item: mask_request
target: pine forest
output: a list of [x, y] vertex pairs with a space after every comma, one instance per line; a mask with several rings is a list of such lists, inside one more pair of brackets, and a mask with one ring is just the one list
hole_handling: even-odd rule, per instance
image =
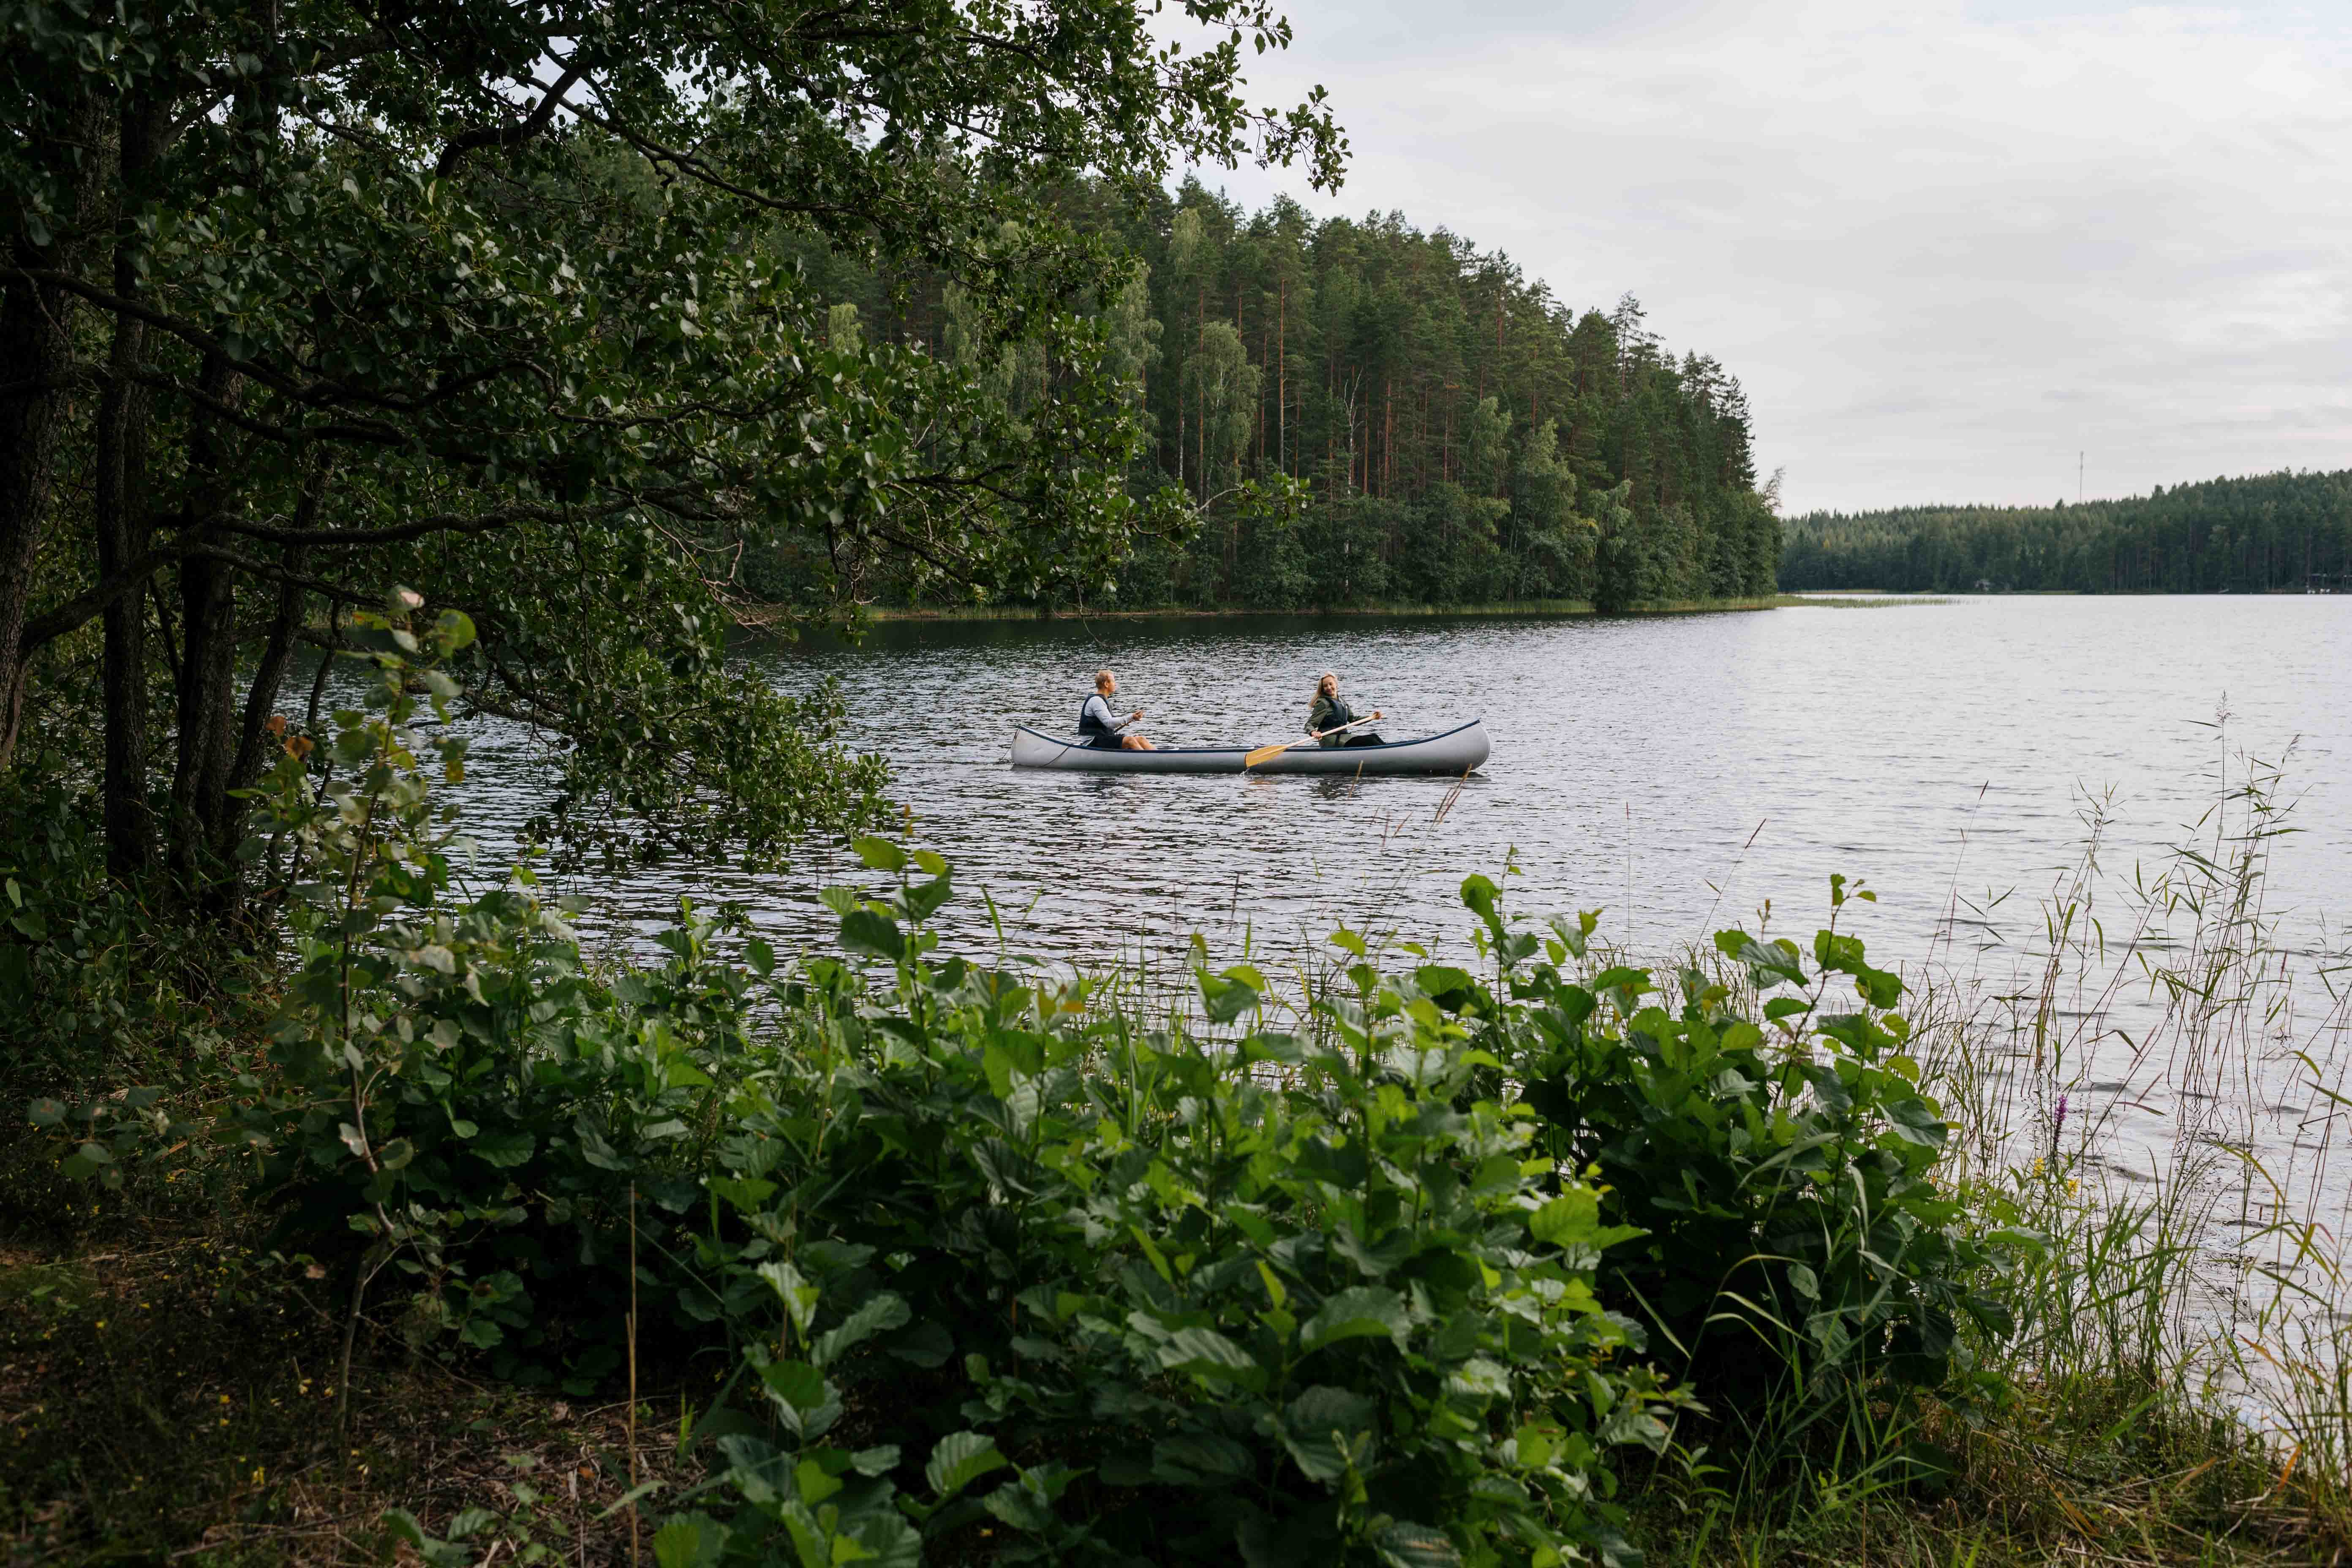
[[[1415, 229], [1402, 214], [1320, 221], [1286, 198], [1255, 215], [1191, 181], [1141, 214], [1088, 186], [1066, 192], [1058, 205], [1076, 228], [1136, 262], [1119, 296], [1087, 310], [1143, 427], [1129, 489], [1162, 503], [1115, 573], [1066, 607], [1290, 607], [1585, 601], [1608, 608], [1752, 597], [1774, 592], [1779, 525], [1752, 467], [1748, 407], [1736, 377], [1705, 353], [1670, 353], [1630, 294], [1610, 310], [1571, 309], [1509, 260], [1448, 231]], [[835, 338], [873, 333], [981, 370], [1018, 416], [1062, 371], [1043, 338], [1007, 345], [963, 289], [938, 276], [875, 270], [808, 245], [801, 263], [833, 298]]]
[[2044, 508], [1922, 507], [1850, 514], [1817, 513], [1789, 521], [1780, 582], [1790, 590], [1996, 591], [2105, 593], [2333, 592], [2352, 588], [2352, 470], [2330, 473], [2288, 472], [2159, 487], [2147, 495]]

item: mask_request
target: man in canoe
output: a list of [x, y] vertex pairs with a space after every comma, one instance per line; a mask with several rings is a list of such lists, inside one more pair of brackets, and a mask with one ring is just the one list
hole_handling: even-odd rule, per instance
[[[1357, 745], [1377, 745], [1384, 743], [1377, 734], [1361, 730], [1349, 730], [1344, 727], [1357, 722], [1359, 717], [1339, 696], [1337, 674], [1327, 671], [1319, 679], [1305, 731], [1326, 748]], [[1377, 710], [1365, 721], [1377, 721], [1385, 715]]]
[[1118, 683], [1114, 673], [1106, 668], [1097, 671], [1095, 679], [1096, 693], [1083, 702], [1078, 725], [1079, 733], [1091, 748], [1152, 751], [1158, 748], [1140, 733], [1123, 733], [1129, 724], [1140, 721], [1144, 711], [1139, 708], [1124, 720], [1114, 720], [1108, 700], [1117, 694]]

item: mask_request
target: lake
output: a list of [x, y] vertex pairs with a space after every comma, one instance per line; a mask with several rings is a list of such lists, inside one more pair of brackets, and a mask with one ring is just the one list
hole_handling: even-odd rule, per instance
[[[2041, 923], [2034, 900], [2079, 858], [2092, 802], [2107, 802], [2109, 873], [2160, 859], [2242, 775], [2240, 752], [2284, 764], [2298, 834], [2277, 853], [2269, 896], [2298, 947], [2321, 948], [2347, 899], [2352, 598], [2328, 597], [2015, 597], [1603, 620], [1275, 617], [886, 623], [855, 648], [831, 643], [758, 656], [787, 689], [836, 680], [849, 701], [851, 744], [887, 755], [919, 838], [949, 854], [968, 893], [987, 889], [1041, 954], [1091, 963], [1129, 949], [1137, 937], [1209, 930], [1226, 953], [1246, 923], [1260, 952], [1318, 939], [1339, 921], [1425, 940], [1458, 938], [1467, 927], [1454, 892], [1464, 874], [1517, 865], [1510, 902], [1524, 911], [1602, 908], [1605, 930], [1633, 949], [1663, 952], [1771, 908], [1771, 930], [1804, 935], [1826, 912], [1830, 874], [1864, 879], [1880, 898], [1859, 927], [1887, 957], [1921, 958], [1955, 912], [1959, 946], [1994, 951], [2030, 942]], [[1097, 666], [1119, 672], [1122, 710], [1144, 707], [1143, 731], [1163, 744], [1258, 743], [1297, 737], [1319, 671], [1336, 669], [1360, 712], [1382, 707], [1389, 738], [1430, 732], [1483, 714], [1495, 748], [1470, 781], [1079, 775], [1013, 772], [1004, 763], [1014, 722], [1068, 734]], [[609, 920], [661, 921], [677, 892], [744, 901], [777, 936], [798, 940], [830, 928], [813, 893], [853, 865], [836, 850], [777, 878], [673, 866], [598, 890]], [[476, 826], [512, 820], [526, 743], [494, 727], [476, 742]], [[974, 896], [961, 918], [985, 923]]]
[[[1881, 963], [1937, 987], [1945, 1008], [1973, 1010], [1971, 1090], [1997, 1109], [1978, 1122], [2046, 1123], [2068, 1091], [2082, 1157], [2132, 1183], [2223, 1144], [2256, 1149], [2307, 1213], [2344, 1217], [2344, 1161], [2327, 1168], [2337, 1120], [2292, 1051], [2306, 1050], [2343, 1092], [2340, 921], [2352, 900], [2352, 597], [1997, 597], [1612, 619], [1303, 617], [887, 623], [856, 647], [828, 643], [753, 655], [789, 689], [836, 681], [849, 702], [852, 744], [887, 755], [917, 837], [952, 858], [961, 895], [942, 915], [953, 939], [992, 943], [986, 890], [1021, 952], [1089, 966], [1147, 956], [1169, 977], [1195, 930], [1220, 963], [1248, 955], [1276, 965], [1323, 947], [1334, 926], [1459, 949], [1471, 925], [1455, 889], [1472, 870], [1507, 881], [1508, 905], [1526, 914], [1601, 909], [1603, 934], [1644, 958], [1666, 958], [1732, 923], [1805, 940], [1828, 915], [1828, 878], [1839, 872], [1877, 893], [1843, 916]], [[1318, 673], [1328, 668], [1390, 739], [1430, 732], [1483, 715], [1495, 745], [1488, 765], [1468, 780], [1016, 773], [1004, 761], [1014, 722], [1069, 734], [1095, 669], [1107, 664], [1162, 744], [1260, 743], [1298, 736]], [[2294, 831], [2273, 841], [2257, 912], [2273, 931], [2264, 995], [2221, 1021], [2186, 1018], [2132, 966], [2200, 962], [2196, 920], [2178, 909], [2139, 907], [2184, 842], [2222, 860], [2251, 819], [2244, 800], [2215, 805], [2263, 765], [2283, 770], [2275, 794]], [[822, 943], [835, 925], [816, 889], [865, 875], [843, 849], [818, 848], [779, 877], [677, 864], [584, 884], [598, 899], [591, 927], [624, 941], [666, 923], [677, 895], [739, 903], [782, 947]], [[2103, 822], [2098, 873], [2054, 993], [2055, 1059], [2034, 1068], [2021, 1033], [2051, 951], [2044, 919], [2082, 863], [2095, 817]], [[477, 832], [520, 820], [532, 762], [518, 731], [480, 727], [467, 791]]]

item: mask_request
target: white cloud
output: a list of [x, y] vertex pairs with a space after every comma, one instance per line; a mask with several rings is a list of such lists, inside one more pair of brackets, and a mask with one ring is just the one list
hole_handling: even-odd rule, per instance
[[2222, 472], [2352, 465], [2352, 8], [2123, 6], [2077, 0], [1710, 0], [1429, 5], [1293, 0], [1295, 48], [1257, 61], [1251, 98], [1278, 103], [1325, 82], [1356, 150], [1348, 185], [1337, 199], [1317, 197], [1294, 177], [1203, 172], [1251, 203], [1286, 188], [1322, 214], [1394, 209], [1505, 250], [1569, 301], [1605, 305], [1630, 289], [1673, 346], [1715, 353], [1749, 386], [1764, 468], [1787, 464], [1790, 505], [1853, 507], [1927, 500], [2044, 501], [2073, 493], [2076, 451], [2086, 448], [2092, 493], [2119, 493]]

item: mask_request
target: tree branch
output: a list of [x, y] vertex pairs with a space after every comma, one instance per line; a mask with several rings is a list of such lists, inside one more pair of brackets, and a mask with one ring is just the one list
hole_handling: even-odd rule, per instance
[[534, 137], [544, 129], [572, 87], [580, 80], [585, 70], [575, 53], [573, 63], [569, 63], [552, 87], [545, 89], [540, 102], [519, 125], [482, 128], [462, 133], [450, 141], [441, 153], [436, 166], [436, 178], [450, 178], [467, 153], [483, 147], [512, 147]]

